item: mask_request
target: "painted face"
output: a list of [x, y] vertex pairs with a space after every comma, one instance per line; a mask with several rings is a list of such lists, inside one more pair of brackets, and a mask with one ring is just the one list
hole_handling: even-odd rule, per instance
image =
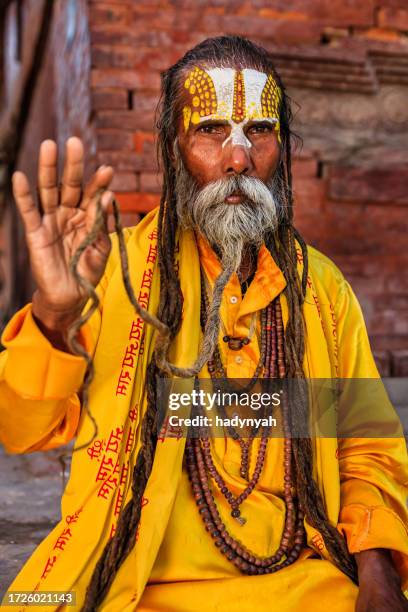
[[281, 96], [281, 92], [273, 76], [251, 69], [236, 70], [231, 68], [215, 68], [204, 70], [196, 66], [188, 75], [183, 85], [190, 95], [190, 104], [183, 107], [184, 130], [187, 132], [191, 124], [196, 125], [209, 120], [216, 120], [227, 121], [231, 126], [230, 134], [223, 143], [223, 148], [228, 142], [250, 148], [252, 144], [245, 134], [244, 127], [250, 121], [265, 120], [273, 124], [280, 143], [279, 107]]

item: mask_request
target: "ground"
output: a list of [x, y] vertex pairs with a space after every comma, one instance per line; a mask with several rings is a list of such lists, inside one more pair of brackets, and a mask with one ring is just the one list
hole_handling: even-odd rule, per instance
[[[60, 517], [60, 498], [63, 490], [62, 471], [58, 458], [62, 451], [51, 451], [47, 453], [33, 453], [29, 455], [8, 455], [0, 447], [0, 560], [0, 601], [8, 586], [37, 545], [49, 532], [58, 521]], [[67, 468], [69, 471], [69, 460], [67, 460]]]

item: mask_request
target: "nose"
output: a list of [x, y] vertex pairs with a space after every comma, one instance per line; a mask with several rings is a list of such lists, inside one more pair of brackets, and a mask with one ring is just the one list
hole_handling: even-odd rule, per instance
[[249, 149], [248, 147], [231, 143], [225, 147], [224, 156], [224, 173], [229, 175], [236, 174], [249, 174], [252, 169], [252, 162]]

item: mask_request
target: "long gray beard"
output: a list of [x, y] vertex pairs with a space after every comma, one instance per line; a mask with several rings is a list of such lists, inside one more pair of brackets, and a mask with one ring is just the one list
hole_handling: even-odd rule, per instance
[[[200, 189], [186, 169], [178, 153], [176, 163], [177, 214], [182, 227], [195, 229], [204, 236], [220, 257], [223, 269], [239, 270], [244, 250], [252, 245], [258, 251], [263, 242], [267, 233], [276, 230], [282, 214], [282, 208], [277, 179], [273, 179], [268, 185], [259, 179], [242, 175], [223, 178], [211, 183]], [[225, 198], [239, 190], [247, 199], [240, 204], [226, 204]]]
[[[211, 301], [207, 315], [207, 321], [197, 358], [190, 368], [179, 369], [177, 375], [187, 377], [197, 375], [212, 356], [218, 341], [220, 325], [220, 308], [223, 292], [232, 274], [239, 271], [244, 250], [252, 245], [258, 250], [263, 242], [267, 232], [275, 230], [283, 211], [282, 200], [278, 193], [279, 184], [275, 179], [268, 185], [253, 177], [240, 176], [223, 178], [211, 183], [200, 189], [185, 168], [177, 147], [175, 145], [177, 209], [178, 218], [181, 226], [186, 229], [192, 228], [202, 234], [221, 257], [222, 271], [215, 282]], [[223, 200], [236, 191], [240, 191], [247, 199], [239, 205], [227, 204]]]

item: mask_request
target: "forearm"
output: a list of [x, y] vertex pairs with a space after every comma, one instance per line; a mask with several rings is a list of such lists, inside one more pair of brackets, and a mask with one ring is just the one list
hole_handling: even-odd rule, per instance
[[390, 550], [381, 548], [376, 548], [355, 553], [355, 557], [358, 569], [358, 574], [360, 585], [362, 582], [371, 581], [377, 577], [384, 578], [394, 583], [400, 587], [401, 585], [401, 580], [393, 562]]
[[[81, 386], [86, 369], [86, 364], [83, 358], [56, 349], [43, 335], [31, 315], [31, 310], [29, 304], [14, 316], [5, 329], [2, 339], [7, 350], [2, 353], [0, 359], [0, 440], [10, 452], [23, 452], [56, 446], [66, 443], [75, 434], [80, 412], [80, 404], [77, 393]], [[81, 328], [81, 341], [89, 351], [91, 347], [89, 330]]]
[[408, 603], [401, 590], [401, 579], [393, 563], [390, 550], [378, 548], [364, 551], [355, 554], [358, 569], [359, 591], [356, 606], [356, 612], [387, 612], [391, 610], [394, 612], [407, 612], [408, 608]]

